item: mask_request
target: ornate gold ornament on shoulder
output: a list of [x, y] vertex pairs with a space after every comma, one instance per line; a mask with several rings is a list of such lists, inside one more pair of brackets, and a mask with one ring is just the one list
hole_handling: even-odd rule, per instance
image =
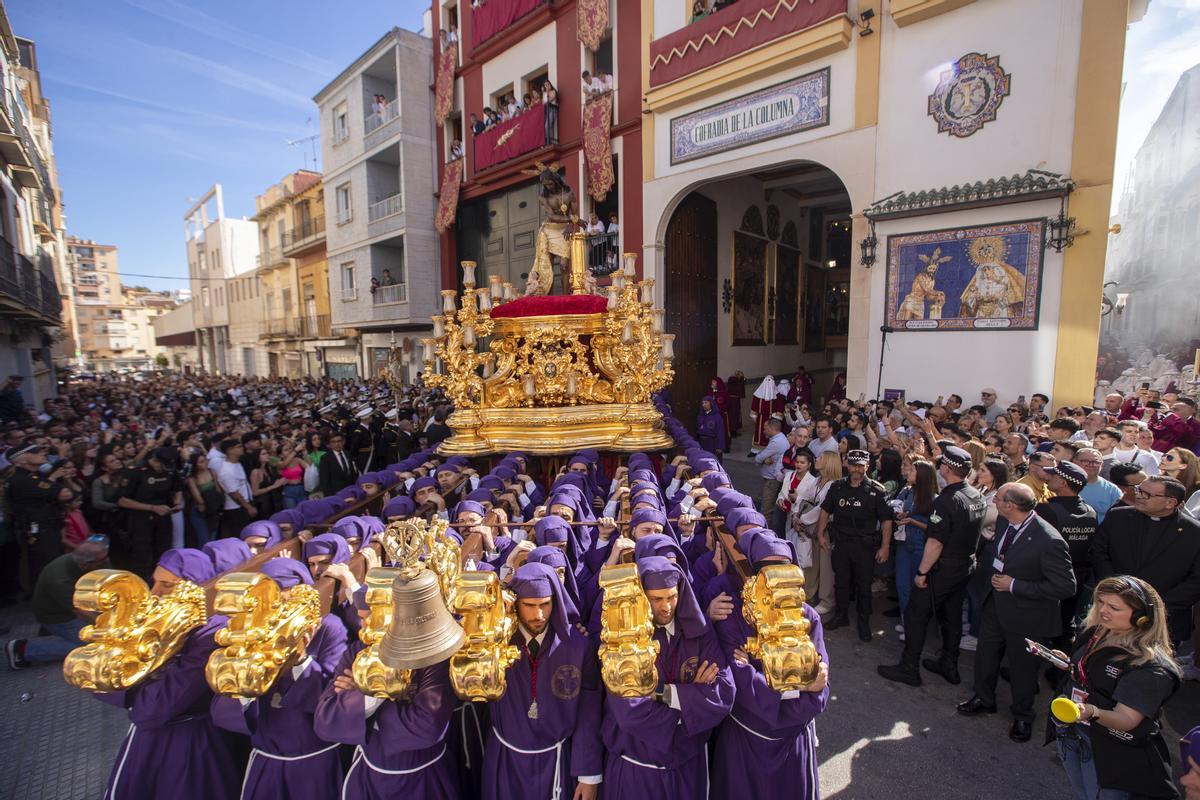
[[801, 568], [793, 564], [771, 564], [761, 568], [758, 573], [744, 582], [742, 595], [744, 620], [756, 629], [756, 635], [748, 638], [744, 647], [747, 654], [760, 660], [768, 685], [779, 692], [802, 689], [815, 681], [819, 671], [820, 657], [809, 636], [810, 624], [803, 611], [806, 596], [803, 589], [804, 577]]
[[321, 619], [319, 595], [313, 587], [301, 584], [284, 591], [267, 574], [246, 572], [228, 574], [217, 580], [214, 611], [229, 617], [228, 625], [214, 634], [218, 648], [210, 655], [205, 671], [207, 681], [215, 693], [228, 697], [249, 698], [263, 696], [283, 672], [303, 659], [309, 641], [320, 625]]
[[658, 675], [655, 663], [659, 650], [659, 643], [653, 639], [654, 628], [649, 603], [643, 591], [635, 564], [614, 564], [602, 568], [599, 577], [599, 585], [602, 591], [602, 614], [601, 644], [599, 651], [602, 678], [608, 690], [622, 697], [645, 697], [654, 692], [658, 682]]
[[64, 679], [71, 685], [94, 692], [120, 691], [130, 689], [176, 655], [184, 645], [190, 632], [206, 622], [207, 616], [204, 591], [199, 585], [182, 580], [169, 596], [154, 596], [140, 576], [124, 570], [102, 569], [85, 574], [76, 584], [73, 601], [77, 611], [98, 614], [93, 624], [83, 628], [78, 636], [85, 644], [69, 653], [63, 664]]
[[365, 578], [366, 590], [365, 599], [370, 611], [359, 632], [359, 638], [367, 646], [357, 654], [352, 666], [352, 676], [357, 686], [366, 695], [382, 699], [401, 699], [407, 694], [411, 685], [411, 670], [393, 668], [383, 664], [379, 657], [378, 645], [390, 625], [393, 608], [392, 586], [400, 571], [394, 568], [379, 567], [369, 570]]
[[501, 588], [496, 573], [484, 571], [466, 571], [458, 577], [453, 611], [460, 616], [466, 635], [462, 648], [450, 660], [451, 683], [460, 698], [476, 702], [500, 699], [506, 689], [505, 671], [520, 655], [519, 649], [509, 644], [517, 623], [509, 610], [514, 601], [512, 596]]

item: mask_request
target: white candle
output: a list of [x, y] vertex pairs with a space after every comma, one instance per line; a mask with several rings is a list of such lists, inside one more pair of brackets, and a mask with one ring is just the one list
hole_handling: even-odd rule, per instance
[[463, 282], [465, 287], [473, 288], [476, 282], [475, 273], [477, 265], [475, 261], [462, 261], [461, 264], [463, 272]]
[[656, 333], [662, 333], [663, 329], [664, 310], [656, 308], [651, 310], [652, 320], [652, 330]]
[[636, 265], [637, 257], [636, 253], [624, 253], [623, 256], [625, 274], [632, 280], [636, 277]]
[[623, 328], [621, 336], [621, 342], [624, 344], [629, 344], [633, 339], [633, 332], [632, 323], [626, 322]]
[[675, 334], [664, 334], [662, 337], [662, 354], [665, 359], [673, 359], [674, 355], [673, 348], [673, 343], [675, 339]]
[[433, 334], [435, 338], [441, 338], [445, 332], [444, 325], [445, 317], [441, 315], [435, 315], [430, 318], [433, 324]]
[[610, 311], [618, 307], [618, 291], [616, 286], [610, 286], [605, 288], [607, 295], [607, 307]]
[[567, 386], [566, 390], [568, 396], [574, 398], [577, 393], [577, 377], [575, 373], [569, 373], [567, 379]]
[[502, 277], [498, 275], [490, 275], [488, 278], [490, 286], [490, 293], [493, 301], [499, 301], [503, 299], [503, 284]]
[[469, 347], [474, 347], [476, 340], [476, 334], [474, 324], [468, 323], [463, 328], [463, 344]]
[[443, 311], [447, 314], [452, 314], [456, 310], [455, 291], [448, 289], [446, 290], [442, 290], [441, 294], [443, 295]]
[[481, 291], [478, 295], [480, 307], [480, 310], [486, 312], [490, 311], [492, 307], [492, 297], [490, 293]]
[[641, 302], [644, 304], [651, 304], [653, 300], [653, 290], [654, 280], [645, 280], [640, 283], [641, 293]]
[[536, 390], [535, 383], [533, 376], [525, 376], [523, 383], [524, 392], [528, 398], [533, 399]]

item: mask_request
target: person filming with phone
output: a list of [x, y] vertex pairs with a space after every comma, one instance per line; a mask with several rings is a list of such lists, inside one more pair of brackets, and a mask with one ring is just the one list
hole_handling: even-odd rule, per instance
[[1120, 575], [1102, 579], [1094, 590], [1092, 606], [1070, 657], [1060, 651], [1048, 651], [1042, 656], [1071, 675], [1067, 693], [1052, 703], [1052, 731], [1076, 800], [1179, 797], [1172, 778], [1170, 757], [1161, 724], [1162, 709], [1181, 684], [1181, 671], [1173, 657], [1163, 600], [1150, 584], [1134, 576]]

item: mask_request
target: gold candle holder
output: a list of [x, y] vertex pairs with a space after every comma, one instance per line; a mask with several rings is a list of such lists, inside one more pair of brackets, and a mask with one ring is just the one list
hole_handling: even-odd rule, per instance
[[653, 302], [653, 293], [654, 279], [647, 279], [640, 282], [639, 285], [641, 293], [640, 296], [642, 304], [649, 305]]
[[477, 262], [468, 260], [460, 261], [463, 272], [463, 285], [468, 288], [474, 288], [476, 285], [475, 271], [476, 273]]
[[501, 275], [489, 275], [488, 278], [491, 298], [493, 302], [499, 302], [503, 300], [504, 296], [503, 280]]
[[451, 315], [457, 310], [456, 303], [456, 290], [450, 289], [440, 290], [443, 297], [443, 310], [446, 315]]
[[[430, 318], [433, 326], [433, 334], [435, 338], [441, 338], [445, 333], [445, 329], [444, 325], [446, 317], [442, 315], [435, 315]], [[430, 340], [422, 340], [425, 341], [432, 341]]]

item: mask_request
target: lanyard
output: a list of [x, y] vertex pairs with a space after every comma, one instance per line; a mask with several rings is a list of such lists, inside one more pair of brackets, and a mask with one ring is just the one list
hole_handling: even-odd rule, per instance
[[1015, 542], [1028, 525], [1034, 514], [1031, 513], [1019, 526], [1006, 530], [1002, 540], [998, 545], [997, 550], [997, 556], [1002, 559], [1006, 556], [1007, 551]]
[[1074, 670], [1074, 678], [1084, 689], [1090, 691], [1090, 687], [1086, 672], [1086, 663], [1098, 648], [1098, 645], [1103, 637], [1104, 633], [1103, 629], [1099, 629], [1091, 637], [1086, 647], [1086, 651], [1080, 659]]
[[530, 653], [528, 646], [528, 642], [523, 637], [522, 648], [525, 654], [529, 659], [531, 666], [531, 704], [527, 713], [530, 719], [537, 719], [538, 712], [537, 693], [537, 682], [538, 664], [544, 653], [545, 642], [539, 646], [537, 658]]

